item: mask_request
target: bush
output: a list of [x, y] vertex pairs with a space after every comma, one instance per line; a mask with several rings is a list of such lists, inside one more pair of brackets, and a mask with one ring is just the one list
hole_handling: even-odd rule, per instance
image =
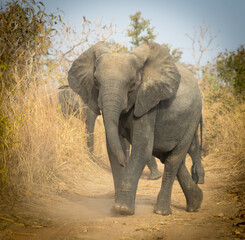
[[[52, 15], [47, 15], [44, 11], [44, 7], [41, 2], [37, 3], [33, 1], [29, 3], [23, 0], [21, 1], [10, 1], [6, 3], [5, 7], [0, 10], [0, 21], [1, 37], [0, 46], [1, 50], [0, 61], [0, 70], [1, 72], [0, 77], [1, 91], [9, 92], [13, 94], [18, 89], [24, 91], [29, 87], [32, 81], [36, 80], [31, 77], [33, 72], [36, 72], [40, 67], [39, 65], [42, 60], [42, 57], [46, 55], [51, 43], [50, 40], [52, 28], [56, 17]], [[39, 11], [34, 11], [36, 7]]]
[[40, 2], [36, 3], [34, 0], [30, 2], [23, 0], [18, 0], [14, 1], [8, 1], [0, 10], [0, 98], [0, 152], [1, 156], [0, 163], [0, 181], [3, 185], [7, 177], [7, 166], [12, 159], [13, 154], [13, 150], [17, 144], [21, 141], [16, 134], [16, 125], [22, 126], [27, 116], [25, 110], [30, 87], [34, 86], [43, 81], [42, 74], [44, 67], [43, 60], [51, 43], [50, 40], [52, 27], [57, 18], [53, 15], [47, 15], [44, 11], [44, 5]]
[[242, 45], [235, 51], [227, 51], [227, 49], [224, 53], [220, 53], [217, 58], [216, 63], [217, 75], [220, 80], [232, 86], [236, 94], [243, 95], [244, 98], [245, 90], [245, 50], [244, 45]]

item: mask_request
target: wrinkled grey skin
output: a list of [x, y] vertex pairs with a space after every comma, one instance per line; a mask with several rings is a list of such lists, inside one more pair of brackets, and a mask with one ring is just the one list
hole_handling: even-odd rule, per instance
[[[201, 206], [203, 195], [201, 190], [190, 175], [185, 165], [185, 157], [191, 146], [201, 118], [202, 104], [200, 91], [196, 80], [192, 73], [179, 64], [175, 64], [167, 49], [153, 42], [145, 42], [130, 53], [114, 53], [105, 46], [103, 42], [99, 42], [76, 59], [68, 73], [68, 80], [70, 87], [82, 97], [84, 101], [95, 113], [99, 114], [101, 109], [103, 114], [107, 143], [107, 148], [113, 175], [115, 191], [115, 202], [112, 208], [113, 213], [128, 215], [134, 214], [135, 208], [135, 199], [138, 182], [144, 168], [148, 160], [152, 155], [160, 159], [165, 165], [161, 187], [154, 210], [156, 214], [168, 215], [172, 212], [170, 207], [172, 187], [176, 176], [186, 197], [187, 205], [187, 211], [197, 211]], [[120, 136], [124, 137], [131, 143], [132, 147], [129, 159], [125, 158], [125, 153]], [[198, 175], [200, 169], [195, 169]]]
[[[87, 145], [91, 153], [93, 153], [94, 147], [94, 129], [95, 123], [97, 116], [90, 108], [86, 106], [79, 95], [72, 90], [68, 85], [65, 85], [58, 88], [58, 95], [59, 103], [61, 107], [61, 110], [64, 116], [66, 117], [72, 114], [74, 114], [77, 118], [81, 120], [86, 121], [86, 128], [88, 135], [87, 141]], [[149, 161], [148, 160], [147, 165], [150, 170], [150, 174], [148, 178], [148, 180], [155, 180], [159, 179], [162, 175], [162, 174], [158, 169], [156, 161], [154, 157], [151, 157]], [[127, 153], [127, 157], [129, 157], [130, 146], [129, 142], [125, 139], [124, 138], [125, 144], [125, 152]]]

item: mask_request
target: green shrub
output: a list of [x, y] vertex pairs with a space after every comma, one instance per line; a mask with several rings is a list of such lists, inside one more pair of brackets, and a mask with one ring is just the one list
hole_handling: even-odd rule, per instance
[[245, 49], [244, 45], [241, 45], [237, 50], [233, 51], [227, 51], [227, 49], [224, 53], [220, 53], [217, 58], [216, 63], [217, 75], [220, 80], [227, 84], [231, 85], [233, 88], [236, 94], [241, 94], [244, 98], [245, 90]]

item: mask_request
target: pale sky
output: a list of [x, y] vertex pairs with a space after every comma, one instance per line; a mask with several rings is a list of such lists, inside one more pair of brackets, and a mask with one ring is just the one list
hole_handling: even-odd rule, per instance
[[[205, 53], [202, 64], [208, 60], [211, 61], [219, 52], [223, 52], [225, 49], [234, 50], [238, 48], [241, 44], [245, 44], [245, 0], [150, 0], [123, 0], [119, 1], [115, 0], [43, 0], [47, 13], [56, 12], [57, 8], [63, 10], [65, 19], [69, 21], [71, 25], [79, 27], [83, 16], [92, 21], [102, 18], [103, 24], [109, 24], [112, 22], [117, 24], [118, 29], [122, 30], [127, 28], [130, 22], [129, 15], [133, 14], [137, 11], [141, 11], [142, 15], [145, 19], [150, 19], [151, 25], [155, 27], [155, 31], [158, 35], [155, 41], [160, 44], [165, 43], [169, 44], [174, 48], [179, 48], [184, 52], [181, 61], [188, 63], [193, 63], [191, 47], [191, 41], [185, 34], [193, 35], [195, 26], [200, 26], [204, 22], [210, 29], [214, 35], [218, 34], [211, 47], [213, 50]], [[115, 40], [122, 41], [116, 37]], [[127, 45], [130, 46], [129, 42]]]

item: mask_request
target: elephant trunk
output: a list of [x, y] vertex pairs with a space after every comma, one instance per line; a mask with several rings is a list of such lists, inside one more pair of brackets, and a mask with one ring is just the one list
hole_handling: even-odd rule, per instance
[[[122, 105], [121, 101], [122, 97], [118, 94], [114, 94], [114, 98], [111, 92], [108, 92], [108, 94], [103, 94], [104, 96], [102, 100], [102, 105], [103, 105], [102, 109], [105, 128], [107, 140], [107, 144], [109, 144], [109, 146], [112, 152], [116, 157], [117, 158], [120, 165], [124, 167], [127, 163], [125, 155], [123, 151], [121, 143], [119, 137], [119, 133], [118, 129], [119, 125], [119, 120], [120, 114], [122, 110]], [[109, 96], [108, 98], [105, 96]]]

